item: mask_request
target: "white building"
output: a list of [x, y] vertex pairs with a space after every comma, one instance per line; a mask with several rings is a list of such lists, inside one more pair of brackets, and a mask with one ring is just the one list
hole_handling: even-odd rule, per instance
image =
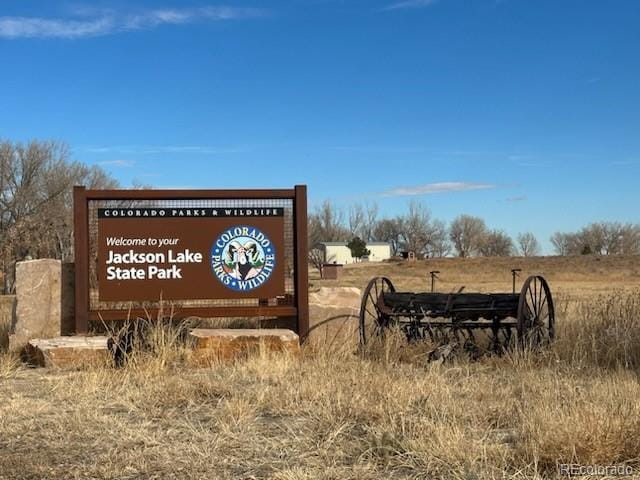
[[[367, 257], [360, 260], [351, 256], [351, 251], [347, 246], [347, 242], [320, 242], [315, 246], [322, 251], [324, 256], [324, 263], [328, 263], [347, 264], [356, 263], [360, 261], [367, 261]], [[371, 242], [366, 244], [366, 248], [371, 252], [368, 257], [368, 261], [373, 262], [378, 262], [386, 260], [391, 257], [391, 248], [389, 243], [385, 242]]]

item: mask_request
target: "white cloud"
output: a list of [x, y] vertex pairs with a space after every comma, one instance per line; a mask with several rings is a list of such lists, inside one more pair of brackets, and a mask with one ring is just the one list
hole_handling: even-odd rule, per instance
[[618, 161], [613, 161], [608, 164], [611, 166], [627, 166], [634, 165], [640, 163], [640, 161], [638, 160], [620, 160]]
[[191, 190], [201, 188], [203, 188], [195, 185], [185, 184], [165, 184], [161, 185], [155, 185], [154, 188], [156, 189], [177, 190]]
[[388, 153], [393, 154], [416, 153], [423, 152], [425, 148], [419, 147], [407, 147], [385, 146], [337, 146], [333, 147], [330, 147], [331, 150], [362, 153]]
[[86, 21], [20, 17], [0, 17], [0, 37], [10, 38], [33, 37], [47, 37], [74, 38], [104, 35], [110, 33], [114, 30], [115, 26], [111, 18], [104, 17]]
[[545, 163], [537, 160], [535, 156], [531, 155], [523, 155], [518, 154], [514, 155], [509, 155], [508, 159], [516, 165], [520, 167], [537, 167], [535, 168], [543, 167], [546, 165]]
[[90, 153], [109, 153], [129, 155], [140, 155], [163, 154], [175, 153], [192, 154], [225, 154], [246, 152], [252, 149], [247, 146], [222, 147], [195, 145], [123, 145], [119, 146], [90, 146], [78, 148], [78, 150]]
[[97, 162], [101, 165], [105, 166], [122, 167], [126, 168], [134, 166], [135, 162], [128, 160], [119, 159], [115, 160], [112, 160]]
[[381, 9], [384, 11], [403, 9], [414, 8], [421, 8], [429, 6], [434, 4], [438, 0], [403, 0], [389, 5]]
[[525, 201], [529, 198], [525, 195], [521, 195], [519, 196], [514, 196], [506, 198], [506, 201], [509, 202], [520, 202]]
[[265, 12], [259, 9], [216, 6], [195, 8], [175, 8], [143, 10], [135, 12], [121, 12], [110, 10], [75, 9], [72, 13], [83, 18], [54, 18], [32, 17], [0, 17], [0, 37], [9, 38], [61, 38], [74, 39], [88, 37], [102, 36], [121, 32], [148, 29], [164, 25], [179, 25], [188, 23], [232, 20], [263, 16]]
[[493, 189], [497, 187], [497, 185], [485, 183], [463, 182], [441, 182], [439, 183], [433, 183], [415, 186], [401, 187], [396, 188], [382, 192], [380, 195], [387, 197], [406, 196], [413, 196], [439, 193], [464, 191]]

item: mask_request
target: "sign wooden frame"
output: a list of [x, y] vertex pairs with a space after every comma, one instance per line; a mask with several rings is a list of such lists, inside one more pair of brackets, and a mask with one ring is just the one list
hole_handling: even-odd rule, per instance
[[74, 245], [75, 267], [75, 334], [88, 334], [90, 321], [103, 320], [123, 320], [129, 317], [156, 315], [157, 309], [110, 310], [100, 309], [91, 309], [90, 301], [89, 264], [90, 239], [89, 230], [89, 200], [114, 201], [177, 200], [252, 200], [275, 199], [291, 200], [293, 205], [293, 232], [294, 300], [293, 305], [221, 306], [179, 308], [175, 313], [181, 316], [216, 317], [296, 317], [296, 331], [301, 338], [306, 337], [309, 327], [308, 282], [307, 200], [307, 186], [298, 185], [291, 189], [261, 190], [88, 190], [83, 186], [74, 186]]

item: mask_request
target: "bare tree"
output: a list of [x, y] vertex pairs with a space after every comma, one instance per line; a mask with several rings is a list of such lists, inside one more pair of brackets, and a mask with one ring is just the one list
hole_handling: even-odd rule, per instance
[[570, 239], [568, 234], [560, 232], [556, 232], [551, 236], [550, 240], [554, 248], [554, 250], [557, 255], [564, 256], [569, 255], [570, 243]]
[[480, 253], [484, 256], [491, 257], [510, 256], [513, 252], [513, 242], [509, 235], [502, 231], [498, 230], [491, 230], [485, 234], [480, 249]]
[[626, 255], [640, 255], [640, 225], [624, 224], [620, 232], [620, 248], [619, 253]]
[[434, 220], [432, 223], [432, 234], [427, 248], [429, 256], [437, 258], [444, 257], [450, 254], [451, 250], [451, 241], [450, 243], [446, 224], [440, 220]]
[[578, 236], [584, 248], [584, 251], [580, 253], [606, 254], [606, 233], [604, 225], [600, 223], [592, 223], [581, 230], [578, 234]]
[[118, 183], [98, 167], [90, 167], [70, 160], [68, 148], [63, 143], [32, 141], [26, 144], [3, 141], [0, 145], [0, 255], [4, 277], [4, 290], [9, 293], [13, 288], [13, 274], [15, 262], [29, 256], [36, 258], [41, 257], [57, 258], [67, 261], [72, 259], [73, 251], [72, 190], [73, 184], [83, 184], [91, 188], [112, 188]]
[[429, 234], [430, 222], [430, 213], [427, 208], [416, 201], [410, 201], [408, 214], [404, 217], [402, 234], [406, 250], [421, 253], [426, 246]]
[[374, 234], [374, 230], [376, 226], [378, 215], [379, 209], [377, 203], [373, 202], [374, 203], [367, 203], [365, 206], [365, 214], [363, 223], [362, 228], [361, 235], [364, 240], [368, 242], [373, 240]]
[[447, 235], [446, 226], [443, 221], [432, 219], [428, 208], [419, 201], [411, 201], [407, 214], [390, 219], [384, 219], [377, 223], [373, 237], [378, 240], [390, 242], [393, 255], [397, 254], [401, 248], [410, 251], [427, 256], [444, 256], [449, 253], [450, 245]]
[[487, 230], [484, 220], [478, 217], [467, 215], [460, 215], [452, 222], [449, 231], [450, 239], [459, 257], [468, 257], [479, 253], [484, 241]]
[[436, 250], [439, 252], [446, 248], [446, 228], [443, 222], [436, 220], [432, 220], [429, 209], [419, 201], [411, 201], [409, 205], [409, 212], [402, 218], [401, 227], [401, 237], [404, 248], [409, 251], [428, 256], [433, 255]]
[[342, 211], [334, 206], [331, 202], [327, 200], [309, 216], [308, 222], [309, 240], [309, 245], [312, 246], [321, 241], [346, 241], [349, 236], [349, 232], [344, 226], [344, 216]]
[[348, 221], [348, 225], [350, 237], [353, 237], [361, 235], [364, 226], [365, 218], [365, 212], [361, 204], [355, 204], [350, 206], [349, 210]]
[[552, 236], [551, 240], [557, 253], [561, 255], [573, 255], [588, 254], [605, 255], [628, 254], [640, 254], [640, 225], [631, 223], [623, 224], [619, 222], [596, 222], [588, 225], [576, 232], [561, 233], [557, 232]]
[[521, 233], [517, 236], [517, 240], [520, 254], [525, 257], [536, 256], [540, 254], [540, 247], [539, 243], [534, 234], [530, 232]]
[[309, 263], [320, 272], [321, 277], [322, 275], [325, 259], [324, 252], [319, 248], [311, 248], [309, 251]]
[[640, 225], [634, 225], [629, 223], [625, 224], [618, 222], [600, 222], [586, 227], [587, 231], [598, 232], [600, 236], [597, 238], [601, 239], [601, 248], [600, 252], [596, 252], [604, 255], [627, 254], [636, 254], [640, 253]]
[[391, 252], [393, 256], [397, 255], [400, 249], [402, 232], [404, 227], [402, 217], [398, 217], [394, 218], [386, 218], [379, 221], [377, 223], [374, 230], [373, 237], [378, 241], [390, 242], [391, 247]]

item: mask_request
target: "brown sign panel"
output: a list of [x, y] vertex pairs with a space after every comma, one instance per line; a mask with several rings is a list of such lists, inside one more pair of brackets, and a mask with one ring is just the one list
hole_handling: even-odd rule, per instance
[[243, 207], [239, 208], [126, 208], [98, 209], [98, 284], [100, 301], [158, 300], [162, 298], [168, 300], [254, 298], [274, 298], [285, 294], [284, 213], [282, 208]]

